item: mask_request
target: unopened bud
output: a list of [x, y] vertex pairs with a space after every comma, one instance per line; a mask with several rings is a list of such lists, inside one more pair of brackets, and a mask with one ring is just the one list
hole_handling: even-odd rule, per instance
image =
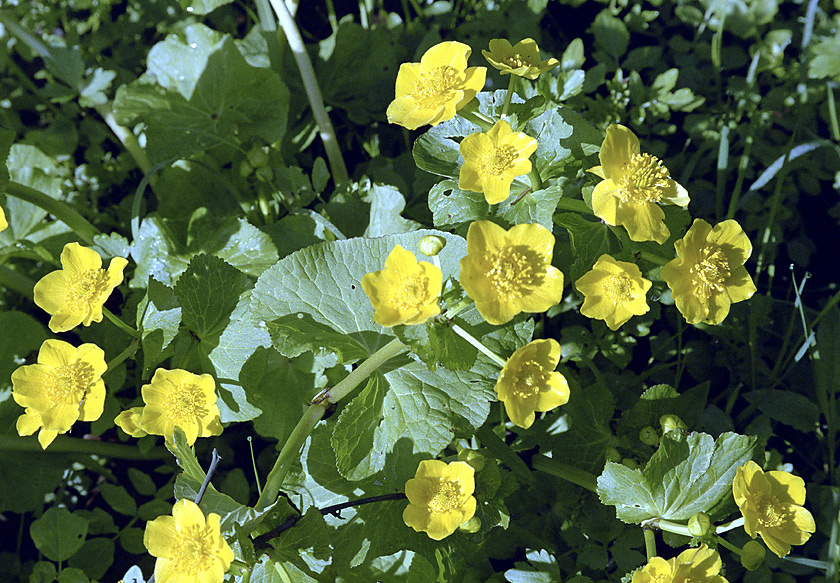
[[741, 550], [741, 563], [748, 571], [754, 571], [760, 567], [763, 563], [766, 555], [766, 549], [762, 544], [754, 540], [751, 540], [746, 543]]
[[435, 235], [429, 235], [422, 237], [418, 243], [418, 248], [421, 253], [427, 256], [432, 257], [436, 256], [446, 245], [446, 241], [443, 237]]
[[655, 446], [659, 444], [660, 439], [659, 435], [655, 429], [651, 426], [647, 426], [640, 430], [639, 435], [639, 440], [643, 443], [650, 446]]
[[692, 536], [699, 537], [705, 536], [709, 533], [711, 526], [711, 519], [706, 513], [700, 512], [695, 514], [689, 519], [687, 527]]
[[671, 414], [666, 414], [660, 417], [660, 424], [663, 435], [671, 431], [678, 430], [687, 430], [687, 426], [678, 416]]
[[247, 158], [249, 162], [253, 167], [257, 168], [267, 166], [269, 162], [269, 157], [268, 153], [265, 149], [261, 148], [255, 148], [246, 153]]
[[476, 516], [474, 516], [459, 526], [459, 530], [466, 532], [471, 534], [479, 531], [481, 527], [481, 520]]
[[640, 465], [639, 462], [634, 459], [630, 458], [624, 458], [621, 460], [621, 464], [630, 469], [638, 469]]
[[458, 460], [468, 463], [476, 472], [480, 472], [485, 467], [485, 460], [483, 455], [477, 451], [469, 449], [463, 449], [458, 454]]
[[604, 452], [605, 460], [608, 462], [620, 463], [622, 458], [621, 454], [619, 453], [617, 449], [613, 447], [608, 447]]

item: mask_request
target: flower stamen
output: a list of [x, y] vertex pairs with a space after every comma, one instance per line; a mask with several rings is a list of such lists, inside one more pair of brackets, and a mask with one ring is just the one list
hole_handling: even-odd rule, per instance
[[624, 173], [619, 182], [621, 189], [621, 202], [643, 203], [648, 202], [660, 202], [669, 184], [670, 176], [668, 170], [658, 158], [649, 154], [634, 154], [624, 166]]

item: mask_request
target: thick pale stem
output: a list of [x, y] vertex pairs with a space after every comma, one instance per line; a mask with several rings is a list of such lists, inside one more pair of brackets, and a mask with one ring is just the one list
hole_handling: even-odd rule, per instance
[[450, 324], [453, 331], [501, 367], [504, 368], [506, 361], [491, 350], [468, 332], [458, 325], [453, 323]]
[[98, 105], [94, 108], [100, 115], [111, 130], [126, 150], [132, 157], [137, 165], [144, 174], [148, 174], [152, 170], [152, 165], [143, 149], [140, 145], [135, 135], [128, 129], [120, 125], [116, 120], [111, 107], [104, 105]]
[[337, 186], [347, 183], [349, 179], [347, 169], [339, 148], [334, 129], [325, 108], [322, 95], [310, 60], [304, 46], [303, 41], [292, 16], [286, 6], [284, 0], [270, 0], [299, 68], [308, 100], [313, 112], [332, 172], [334, 181]]
[[287, 440], [266, 480], [266, 484], [255, 507], [259, 511], [263, 510], [275, 501], [281, 489], [284, 480], [293, 462], [298, 458], [302, 447], [306, 440], [325, 413], [328, 406], [344, 397], [369, 376], [380, 366], [407, 348], [399, 340], [394, 339], [369, 357], [333, 388], [328, 391], [326, 397], [313, 402], [307, 409]]
[[653, 557], [657, 556], [655, 534], [652, 529], [647, 528], [643, 529], [647, 561], [650, 561]]
[[113, 324], [120, 329], [125, 332], [133, 338], [140, 339], [140, 333], [136, 330], [124, 322], [106, 308], [103, 307], [103, 315]]
[[166, 459], [171, 456], [165, 449], [157, 448], [145, 453], [141, 452], [135, 445], [128, 445], [104, 442], [90, 439], [82, 439], [59, 435], [49, 446], [47, 450], [43, 449], [35, 437], [0, 436], [0, 452], [27, 452], [43, 454], [60, 454], [71, 453], [100, 456], [117, 459], [134, 460], [143, 460]]
[[509, 108], [511, 103], [512, 97], [515, 92], [516, 86], [517, 76], [512, 74], [508, 76], [510, 77], [508, 90], [502, 108], [501, 115], [503, 118], [507, 116]]
[[69, 205], [59, 200], [53, 198], [42, 192], [11, 180], [5, 187], [5, 194], [33, 204], [45, 210], [67, 225], [87, 245], [93, 245], [93, 237], [100, 233], [96, 228]]

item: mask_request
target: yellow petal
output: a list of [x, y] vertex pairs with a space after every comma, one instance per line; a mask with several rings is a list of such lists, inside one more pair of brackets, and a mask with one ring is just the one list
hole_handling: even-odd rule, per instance
[[606, 128], [606, 136], [601, 148], [599, 157], [605, 178], [614, 181], [620, 179], [624, 174], [624, 166], [631, 161], [633, 156], [641, 152], [639, 140], [631, 130], [623, 125], [612, 124]]

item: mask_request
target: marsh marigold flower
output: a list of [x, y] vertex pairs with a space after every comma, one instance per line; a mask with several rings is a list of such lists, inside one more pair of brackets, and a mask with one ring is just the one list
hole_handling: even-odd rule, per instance
[[557, 66], [560, 62], [553, 57], [546, 60], [541, 60], [539, 48], [533, 39], [527, 38], [512, 46], [507, 39], [492, 39], [489, 43], [489, 51], [482, 49], [482, 54], [492, 66], [499, 70], [501, 75], [511, 74], [532, 80], [536, 80], [540, 75]]
[[487, 322], [497, 325], [505, 324], [521, 312], [544, 312], [562, 299], [563, 273], [551, 265], [555, 238], [549, 230], [538, 224], [520, 224], [506, 230], [490, 221], [476, 221], [470, 225], [467, 236], [467, 254], [460, 262], [461, 269], [460, 282], [469, 297], [473, 299], [479, 312]]
[[751, 461], [737, 469], [733, 484], [733, 497], [745, 520], [744, 529], [753, 539], [759, 534], [767, 546], [773, 553], [780, 557], [786, 556], [791, 551], [791, 545], [801, 545], [807, 542], [816, 528], [813, 516], [804, 506], [806, 491], [803, 479], [783, 471], [774, 471], [764, 472], [758, 464]]
[[474, 517], [477, 502], [473, 495], [475, 487], [474, 470], [468, 463], [459, 461], [448, 463], [437, 460], [425, 460], [420, 462], [414, 478], [407, 480], [405, 487], [405, 492], [409, 502], [403, 513], [404, 523], [418, 532], [426, 532], [431, 539], [440, 540], [454, 533], [460, 525]]
[[538, 146], [537, 140], [519, 132], [514, 133], [508, 122], [500, 119], [486, 134], [479, 132], [467, 135], [460, 144], [460, 152], [464, 159], [460, 172], [458, 185], [460, 189], [483, 193], [487, 202], [492, 205], [508, 199], [514, 178], [531, 172], [532, 166], [529, 158], [536, 150]]
[[45, 450], [59, 433], [66, 433], [77, 420], [86, 421], [95, 421], [102, 415], [106, 393], [104, 381], [100, 378], [107, 369], [103, 350], [94, 344], [83, 344], [77, 348], [64, 341], [48, 339], [41, 346], [36, 364], [23, 366], [14, 371], [11, 376], [14, 400], [26, 410], [17, 420], [18, 435], [30, 435], [39, 429], [38, 441]]
[[562, 374], [554, 370], [560, 361], [561, 349], [559, 343], [552, 339], [535, 340], [516, 350], [506, 363], [498, 378], [495, 389], [499, 400], [504, 404], [508, 417], [518, 426], [527, 429], [534, 423], [536, 412], [548, 411], [568, 402], [570, 393], [567, 381]]
[[682, 240], [674, 242], [678, 257], [663, 266], [660, 273], [670, 288], [677, 307], [689, 324], [703, 323], [719, 325], [729, 313], [731, 304], [748, 299], [755, 293], [756, 288], [744, 265], [752, 250], [751, 242], [737, 222], [733, 220], [724, 221], [713, 227], [703, 219], [696, 219]]
[[471, 53], [470, 47], [462, 43], [451, 41], [440, 43], [430, 48], [422, 57], [420, 63], [403, 63], [399, 70], [396, 81], [395, 98], [387, 108], [387, 116], [389, 123], [397, 124], [412, 130], [427, 124], [434, 126], [455, 116], [456, 112], [469, 103], [484, 86], [486, 75], [486, 67], [467, 67], [467, 60]]
[[362, 279], [362, 288], [368, 296], [374, 309], [374, 321], [383, 326], [394, 326], [402, 324], [413, 325], [422, 323], [441, 312], [437, 301], [442, 289], [442, 274], [439, 268], [427, 262], [418, 262], [414, 254], [397, 244], [386, 259], [383, 270], [365, 274]]
[[115, 287], [122, 282], [127, 260], [121, 257], [116, 257], [111, 260], [108, 269], [102, 269], [102, 259], [95, 250], [81, 246], [77, 243], [68, 243], [64, 248], [60, 257], [62, 269], [48, 274], [34, 285], [34, 302], [52, 316], [48, 327], [54, 332], [62, 332], [70, 330], [81, 324], [88, 326], [93, 322], [100, 322], [103, 318], [103, 306]]
[[588, 170], [604, 179], [595, 188], [592, 194], [593, 213], [608, 224], [624, 226], [631, 240], [640, 242], [653, 240], [661, 244], [669, 238], [670, 232], [664, 221], [664, 213], [658, 204], [689, 205], [689, 196], [686, 190], [670, 177], [669, 172], [658, 158], [649, 154], [641, 154], [639, 139], [625, 126], [612, 124], [608, 128], [599, 155], [601, 165]]
[[650, 281], [642, 277], [641, 271], [635, 264], [616, 260], [605, 253], [596, 262], [592, 269], [576, 281], [575, 285], [585, 298], [580, 310], [583, 315], [590, 318], [604, 320], [611, 330], [616, 330], [633, 316], [644, 314], [650, 310], [646, 300], [646, 294], [652, 285]]
[[114, 421], [127, 433], [136, 437], [145, 434], [163, 435], [168, 443], [172, 443], [174, 429], [177, 425], [184, 431], [188, 444], [193, 445], [198, 437], [207, 437], [221, 434], [223, 429], [220, 420], [220, 412], [216, 401], [215, 382], [212, 376], [208, 374], [197, 375], [181, 369], [169, 370], [157, 369], [150, 383], [143, 386], [141, 392], [145, 406], [141, 408], [133, 408], [120, 414]]
[[727, 579], [719, 574], [722, 566], [722, 561], [717, 551], [710, 549], [706, 545], [685, 550], [676, 557], [668, 560], [658, 557], [652, 557], [644, 567], [633, 574], [631, 583], [682, 583], [686, 582], [699, 583], [727, 583]]
[[144, 544], [151, 555], [157, 557], [154, 573], [156, 583], [222, 583], [234, 557], [232, 550], [220, 533], [220, 515], [213, 513], [208, 514], [206, 518], [200, 507], [189, 499], [181, 499], [173, 505], [171, 516], [161, 516], [148, 523], [144, 535]]
[[2, 231], [8, 228], [8, 224], [5, 213], [4, 209], [0, 206], [0, 231]]

